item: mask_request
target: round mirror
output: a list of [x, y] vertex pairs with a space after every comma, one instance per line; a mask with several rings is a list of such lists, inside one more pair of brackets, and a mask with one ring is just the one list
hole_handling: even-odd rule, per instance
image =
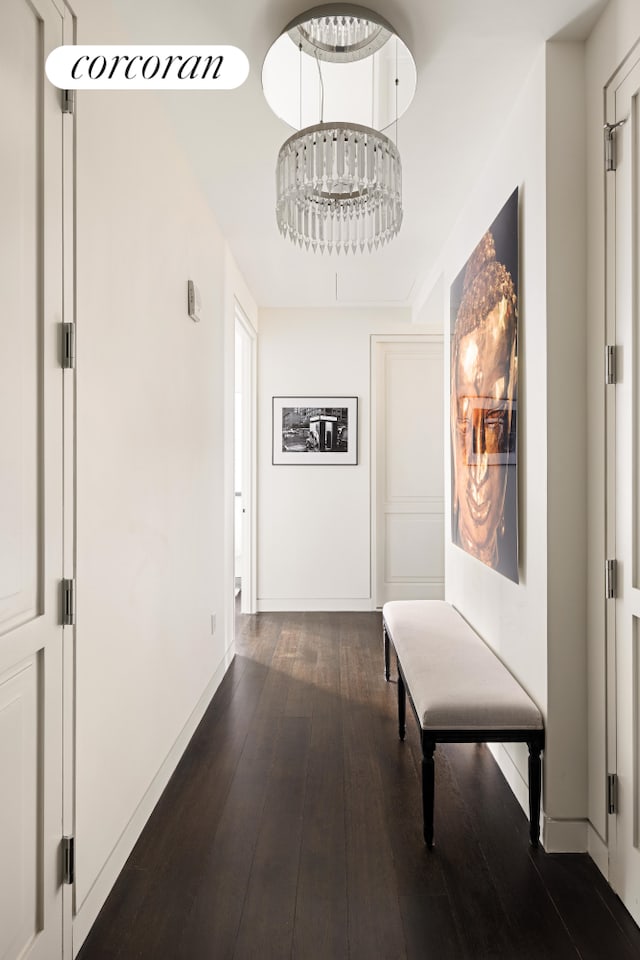
[[414, 96], [417, 76], [415, 62], [409, 50], [390, 25], [377, 14], [357, 5], [331, 4], [312, 9], [293, 20], [270, 47], [263, 64], [262, 81], [265, 98], [275, 114], [296, 130], [320, 123], [346, 122], [360, 124], [382, 132], [406, 111]]

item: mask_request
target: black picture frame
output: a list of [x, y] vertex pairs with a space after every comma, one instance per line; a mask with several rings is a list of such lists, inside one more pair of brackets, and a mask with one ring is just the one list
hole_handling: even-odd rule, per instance
[[272, 401], [272, 465], [297, 465], [352, 466], [358, 464], [358, 396], [328, 396], [273, 396]]

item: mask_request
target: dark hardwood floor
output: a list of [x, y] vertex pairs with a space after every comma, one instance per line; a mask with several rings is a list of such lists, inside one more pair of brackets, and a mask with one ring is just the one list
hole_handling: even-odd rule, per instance
[[422, 841], [418, 738], [412, 716], [405, 744], [397, 739], [396, 686], [384, 682], [379, 614], [329, 614], [267, 614], [239, 619], [238, 653], [80, 953], [80, 960], [286, 960], [372, 960], [414, 958], [421, 960], [566, 960], [636, 960], [640, 955], [640, 932], [587, 855], [549, 855], [528, 846], [528, 823], [486, 746], [449, 745], [437, 748], [435, 848], [429, 853]]

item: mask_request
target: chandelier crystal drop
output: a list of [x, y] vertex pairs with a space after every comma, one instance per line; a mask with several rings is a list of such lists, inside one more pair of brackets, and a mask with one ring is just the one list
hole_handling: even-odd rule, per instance
[[397, 234], [402, 221], [401, 178], [401, 161], [396, 145], [383, 134], [367, 127], [350, 124], [325, 123], [308, 127], [296, 133], [283, 144], [278, 155], [276, 177], [277, 197], [276, 214], [279, 231], [301, 246], [315, 250], [344, 252], [378, 248]]
[[295, 45], [305, 52], [322, 60], [333, 62], [351, 62], [369, 57], [383, 46], [391, 35], [391, 30], [379, 23], [357, 16], [340, 14], [331, 16], [316, 16], [301, 22], [289, 29], [288, 33]]

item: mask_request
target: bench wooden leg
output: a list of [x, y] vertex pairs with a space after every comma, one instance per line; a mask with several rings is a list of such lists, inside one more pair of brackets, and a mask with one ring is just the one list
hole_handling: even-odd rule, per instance
[[433, 845], [434, 825], [434, 808], [435, 774], [434, 754], [436, 745], [434, 741], [422, 740], [422, 788], [423, 810], [423, 831], [425, 844], [431, 849]]
[[530, 817], [530, 842], [533, 847], [537, 847], [539, 842], [540, 826], [541, 782], [541, 746], [536, 741], [528, 743], [529, 751], [528, 769], [529, 773], [529, 795]]
[[405, 739], [406, 731], [406, 690], [404, 680], [399, 669], [398, 670], [397, 688], [398, 706], [398, 723], [399, 737], [402, 742]]
[[390, 646], [389, 637], [385, 626], [383, 623], [383, 634], [384, 656], [385, 676], [385, 680], [389, 682], [390, 676]]

